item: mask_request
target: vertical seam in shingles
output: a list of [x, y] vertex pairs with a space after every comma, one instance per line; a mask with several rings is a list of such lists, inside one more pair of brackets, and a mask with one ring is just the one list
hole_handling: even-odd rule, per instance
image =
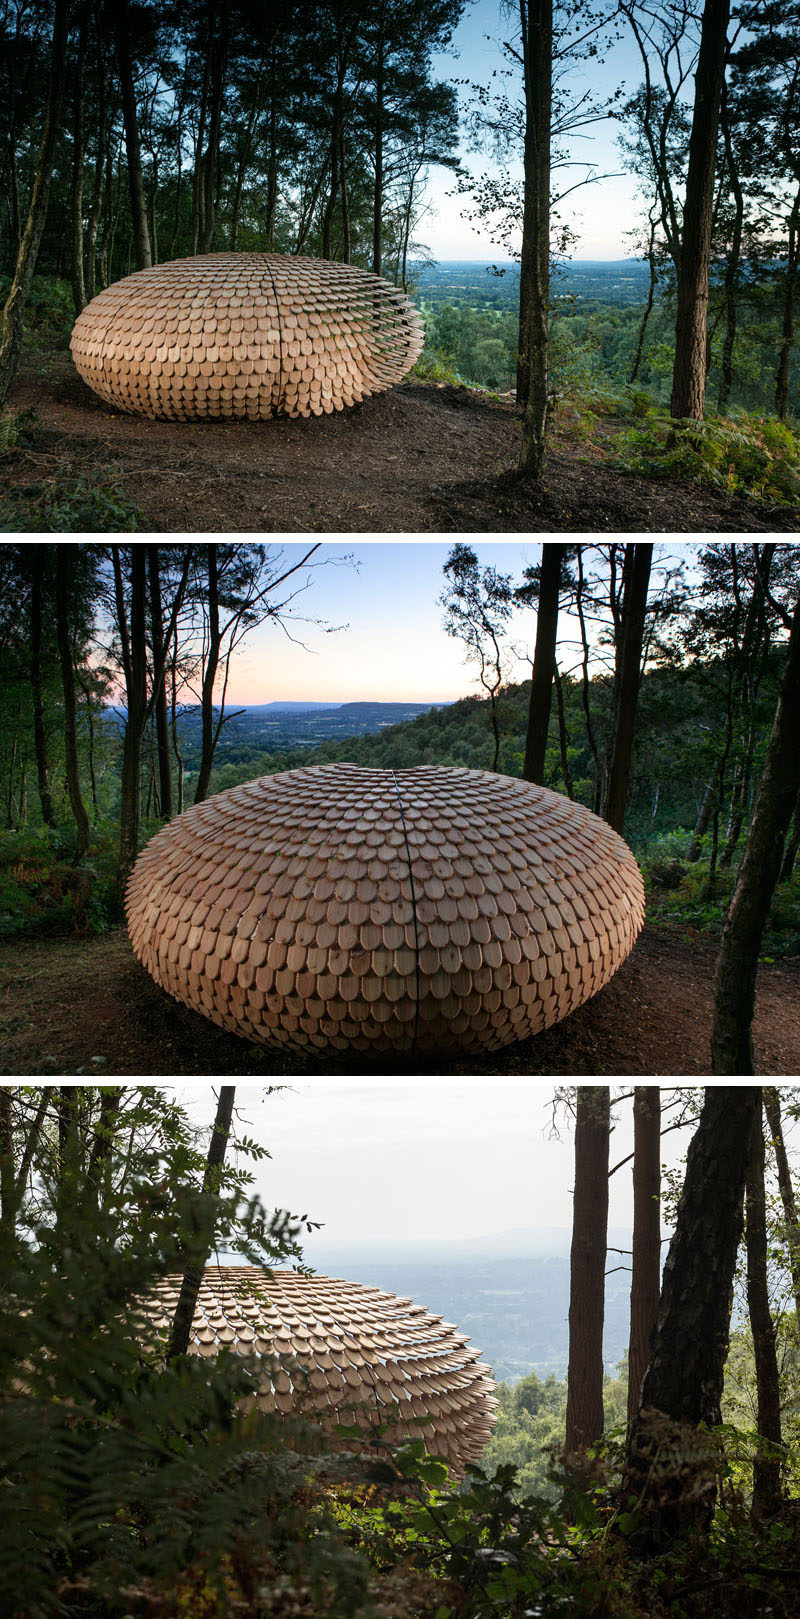
[[420, 991], [420, 962], [419, 939], [416, 897], [411, 853], [403, 805], [396, 773], [391, 772], [399, 807], [408, 865], [411, 893], [414, 931], [415, 973], [415, 1010], [412, 1049], [412, 1054], [416, 1054], [417, 1048], [419, 1025]]
[[275, 306], [279, 345], [279, 365], [277, 403], [275, 407], [275, 414], [279, 412], [283, 404], [284, 391], [287, 378], [284, 377], [283, 356], [283, 336], [280, 305], [276, 285], [267, 255], [264, 255], [264, 265], [272, 287]]

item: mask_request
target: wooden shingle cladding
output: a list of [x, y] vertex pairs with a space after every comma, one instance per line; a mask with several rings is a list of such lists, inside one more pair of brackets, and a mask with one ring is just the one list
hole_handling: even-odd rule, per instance
[[136, 954], [161, 988], [220, 1025], [255, 1041], [292, 1048], [422, 1051], [459, 1048], [495, 1049], [536, 1034], [572, 1011], [607, 983], [628, 955], [644, 919], [644, 890], [637, 863], [624, 841], [588, 809], [539, 786], [483, 771], [432, 766], [394, 772], [333, 763], [268, 776], [216, 795], [169, 823], [142, 851], [129, 882], [126, 903], [130, 936]]
[[[330, 1427], [340, 1424], [357, 1425], [367, 1434], [380, 1427], [390, 1443], [421, 1437], [430, 1454], [443, 1457], [457, 1474], [481, 1456], [495, 1420], [495, 1387], [489, 1368], [456, 1327], [409, 1300], [372, 1287], [319, 1275], [305, 1276], [292, 1271], [265, 1272], [248, 1266], [210, 1267], [203, 1274], [188, 1352], [213, 1358], [223, 1347], [260, 1360], [259, 1410], [287, 1415], [305, 1415]], [[181, 1276], [165, 1278], [145, 1306], [153, 1333], [167, 1333], [180, 1288]]]
[[366, 271], [330, 261], [262, 253], [217, 253], [168, 262], [133, 274], [101, 291], [78, 316], [71, 338], [72, 357], [85, 382], [106, 401], [125, 411], [168, 419], [299, 417], [327, 413], [347, 407], [402, 380], [422, 350], [425, 335], [419, 317], [402, 290]]

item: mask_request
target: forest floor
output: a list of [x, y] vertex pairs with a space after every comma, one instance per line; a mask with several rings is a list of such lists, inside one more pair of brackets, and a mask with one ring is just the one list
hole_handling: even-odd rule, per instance
[[5, 455], [2, 470], [6, 490], [38, 497], [69, 479], [106, 478], [137, 509], [139, 531], [166, 533], [221, 532], [441, 532], [452, 533], [609, 532], [800, 532], [799, 508], [768, 505], [689, 482], [655, 481], [613, 465], [614, 440], [628, 423], [606, 419], [592, 439], [556, 423], [544, 482], [538, 491], [525, 490], [514, 478], [520, 426], [514, 404], [465, 388], [411, 380], [346, 412], [305, 420], [171, 423], [126, 415], [109, 407], [83, 383], [67, 354], [39, 351], [26, 354], [9, 401], [10, 410], [35, 409], [37, 421], [32, 444]]
[[[703, 1076], [708, 1074], [714, 970], [718, 941], [706, 935], [648, 925], [615, 978], [592, 1000], [535, 1039], [491, 1055], [367, 1057], [357, 1054], [322, 1057], [272, 1052], [223, 1031], [162, 993], [135, 959], [123, 927], [90, 939], [41, 938], [6, 941], [0, 962], [0, 1035], [3, 1073], [18, 1076], [72, 1074], [161, 1076], [226, 1075], [265, 1076], [417, 1074], [446, 1075]], [[784, 1076], [800, 1075], [800, 961], [800, 957], [759, 965], [754, 1038], [757, 1075]]]

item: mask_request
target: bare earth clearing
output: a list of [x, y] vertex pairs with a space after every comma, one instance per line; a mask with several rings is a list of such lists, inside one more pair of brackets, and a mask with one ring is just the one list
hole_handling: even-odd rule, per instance
[[[148, 1076], [245, 1075], [268, 1078], [309, 1074], [427, 1074], [705, 1076], [708, 1072], [716, 941], [704, 936], [647, 926], [629, 958], [608, 986], [565, 1021], [524, 1044], [488, 1056], [367, 1058], [358, 1054], [324, 1058], [276, 1053], [229, 1034], [165, 996], [137, 963], [122, 927], [99, 939], [13, 941], [4, 946], [0, 974], [0, 1032], [3, 1054], [0, 1072], [17, 1076], [81, 1073]], [[757, 1074], [790, 1077], [800, 1075], [800, 958], [760, 966], [754, 1035]]]
[[523, 490], [513, 479], [520, 427], [513, 405], [466, 389], [409, 381], [346, 412], [298, 421], [160, 423], [114, 411], [84, 384], [66, 354], [29, 355], [20, 371], [8, 405], [14, 411], [34, 406], [38, 419], [36, 448], [14, 450], [3, 459], [4, 481], [17, 488], [93, 474], [108, 474], [140, 512], [139, 529], [154, 532], [465, 532], [786, 532], [800, 530], [800, 513], [796, 508], [772, 507], [693, 485], [651, 481], [613, 467], [605, 457], [623, 423], [606, 422], [595, 445], [556, 430], [543, 488], [536, 494]]

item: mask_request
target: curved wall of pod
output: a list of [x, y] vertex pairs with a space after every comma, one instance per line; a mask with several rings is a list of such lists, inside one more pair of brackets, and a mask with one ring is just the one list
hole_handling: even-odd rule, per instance
[[126, 903], [130, 939], [141, 962], [166, 992], [233, 1032], [276, 1046], [397, 1051], [500, 1047], [536, 1034], [572, 1011], [608, 982], [629, 953], [644, 919], [644, 890], [638, 865], [624, 841], [591, 811], [547, 789], [489, 772], [430, 767], [397, 772], [334, 763], [271, 775], [218, 794], [170, 822], [142, 851], [129, 881]]
[[259, 418], [318, 415], [351, 405], [400, 381], [420, 354], [425, 337], [419, 317], [402, 290], [362, 269], [329, 261], [264, 253], [218, 253], [167, 262], [131, 275], [101, 291], [78, 316], [71, 338], [72, 357], [83, 379], [99, 396], [122, 410], [163, 418]]
[[[456, 1472], [479, 1460], [495, 1420], [494, 1384], [488, 1367], [457, 1328], [409, 1300], [371, 1287], [323, 1276], [276, 1271], [269, 1276], [252, 1267], [206, 1267], [193, 1321], [189, 1352], [212, 1358], [223, 1348], [263, 1358], [263, 1374], [256, 1400], [260, 1411], [307, 1415], [326, 1424], [357, 1424], [368, 1431], [381, 1423], [390, 1442], [422, 1437], [429, 1453], [445, 1458]], [[152, 1331], [168, 1332], [183, 1278], [166, 1277], [143, 1306]]]

